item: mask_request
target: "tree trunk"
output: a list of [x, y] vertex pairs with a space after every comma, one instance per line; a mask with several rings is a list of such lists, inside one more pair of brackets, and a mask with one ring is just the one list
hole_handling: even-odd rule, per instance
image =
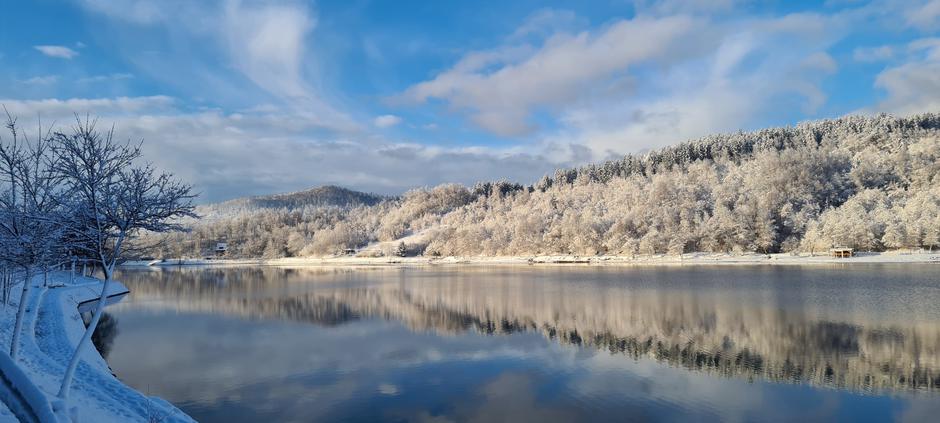
[[9, 285], [11, 282], [11, 277], [9, 273], [5, 267], [0, 270], [0, 282], [2, 282], [2, 299], [3, 305], [5, 308], [9, 301]]
[[103, 312], [107, 297], [107, 291], [111, 281], [112, 275], [113, 265], [103, 265], [104, 273], [104, 280], [100, 296], [91, 321], [75, 349], [71, 358], [58, 393], [58, 397], [64, 401], [68, 399], [68, 395], [71, 383], [80, 358], [80, 354], [84, 346], [89, 343]]
[[23, 321], [29, 297], [31, 282], [31, 273], [28, 269], [25, 273], [22, 291], [15, 322], [10, 349], [10, 355], [13, 360], [16, 360], [18, 353]]

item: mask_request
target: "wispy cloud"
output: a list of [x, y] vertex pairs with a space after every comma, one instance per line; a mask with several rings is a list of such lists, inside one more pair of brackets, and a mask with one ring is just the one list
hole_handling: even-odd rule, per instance
[[[76, 113], [97, 115], [129, 136], [145, 138], [154, 160], [198, 184], [208, 200], [331, 183], [390, 193], [421, 185], [500, 178], [531, 181], [556, 167], [613, 157], [713, 133], [791, 123], [858, 110], [902, 113], [940, 109], [940, 49], [933, 47], [940, 23], [935, 12], [939, 0], [831, 0], [822, 6], [792, 6], [803, 12], [787, 14], [752, 0], [685, 0], [570, 3], [570, 9], [513, 10], [485, 25], [487, 33], [441, 30], [448, 14], [422, 16], [433, 24], [426, 28], [415, 22], [424, 39], [405, 32], [372, 4], [357, 8], [353, 22], [338, 8], [301, 0], [161, 0], [74, 0], [94, 22], [86, 41], [37, 46], [35, 52], [73, 61], [55, 63], [36, 53], [21, 56], [32, 62], [0, 67], [9, 88], [1, 102], [22, 117], [41, 115], [65, 123]], [[28, 100], [53, 89], [59, 99]], [[856, 92], [843, 95], [843, 74]], [[374, 105], [376, 97], [396, 100]]]
[[373, 122], [376, 127], [382, 128], [386, 128], [391, 127], [397, 125], [403, 121], [400, 117], [393, 115], [382, 115], [375, 118]]
[[287, 191], [325, 184], [340, 184], [356, 189], [390, 194], [403, 192], [417, 186], [434, 185], [446, 181], [471, 184], [477, 181], [494, 179], [495, 175], [529, 183], [560, 165], [535, 150], [511, 148], [449, 148], [391, 141], [366, 135], [357, 137], [311, 134], [311, 126], [290, 111], [251, 114], [227, 113], [217, 110], [189, 111], [176, 106], [180, 102], [167, 96], [150, 97], [47, 100], [0, 99], [10, 112], [26, 120], [36, 116], [68, 126], [76, 114], [98, 116], [100, 126], [105, 129], [115, 126], [118, 138], [143, 139], [146, 157], [160, 167], [166, 169], [195, 184], [201, 193], [200, 201], [216, 201], [244, 195]]
[[241, 72], [259, 86], [280, 96], [291, 98], [305, 98], [313, 95], [302, 74], [302, 65], [306, 51], [305, 44], [306, 38], [315, 26], [316, 20], [307, 8], [296, 5], [246, 5], [239, 2], [229, 2], [224, 8], [223, 20], [224, 26], [222, 31], [232, 57]]
[[111, 73], [113, 74], [101, 75], [96, 75], [85, 77], [80, 78], [75, 82], [82, 83], [93, 83], [110, 82], [122, 80], [126, 80], [134, 78], [134, 75], [129, 73]]
[[33, 47], [43, 54], [50, 57], [66, 59], [72, 59], [80, 54], [76, 51], [68, 47], [57, 45], [38, 45]]
[[[822, 79], [838, 71], [839, 64], [826, 50], [844, 35], [848, 26], [845, 17], [806, 13], [764, 18], [720, 19], [681, 16], [643, 17], [616, 21], [597, 31], [551, 33], [535, 46], [512, 39], [490, 50], [468, 52], [452, 67], [429, 80], [413, 85], [398, 97], [420, 103], [437, 98], [485, 130], [501, 136], [519, 136], [536, 131], [535, 114], [549, 114], [559, 128], [540, 131], [536, 138], [549, 143], [589, 146], [596, 159], [671, 143], [713, 132], [738, 129], [762, 116], [785, 99], [810, 114], [826, 103], [827, 96], [820, 86]], [[803, 99], [796, 105], [790, 98]]]
[[4, 105], [12, 114], [20, 116], [34, 116], [38, 114], [55, 117], [72, 117], [76, 114], [86, 114], [107, 116], [128, 115], [145, 112], [152, 113], [168, 110], [175, 103], [173, 98], [165, 96], [148, 96], [142, 97], [88, 98], [28, 100], [10, 99], [0, 99], [0, 104]]
[[[504, 53], [524, 50], [509, 46], [489, 52], [471, 53], [451, 69], [438, 75], [434, 79], [414, 85], [403, 94], [403, 98], [420, 103], [432, 98], [445, 100], [455, 109], [467, 111], [472, 121], [483, 128], [503, 136], [523, 135], [536, 129], [530, 120], [531, 114], [538, 107], [555, 107], [575, 101], [597, 80], [605, 80], [630, 67], [651, 63], [664, 63], [677, 54], [687, 54], [701, 49], [710, 36], [703, 22], [684, 17], [669, 17], [660, 19], [640, 18], [616, 22], [603, 31], [572, 34], [555, 34], [546, 39], [541, 47], [518, 59]], [[634, 42], [643, 38], [643, 43]]]
[[49, 85], [53, 84], [57, 82], [59, 78], [55, 75], [47, 75], [43, 76], [36, 76], [20, 81], [21, 83], [29, 85]]
[[909, 25], [922, 30], [936, 30], [940, 25], [940, 0], [905, 0], [905, 10], [904, 14]]
[[887, 92], [888, 97], [876, 106], [876, 110], [905, 114], [940, 110], [940, 38], [926, 38], [910, 42], [907, 48], [913, 58], [902, 64], [888, 68], [879, 74], [876, 79], [875, 86]]
[[[246, 93], [243, 97], [267, 96], [265, 103], [275, 99], [282, 106], [304, 111], [306, 116], [317, 121], [325, 128], [340, 131], [358, 131], [359, 125], [323, 91], [314, 58], [309, 56], [312, 33], [317, 25], [317, 17], [311, 5], [297, 1], [257, 2], [226, 0], [199, 2], [168, 0], [171, 5], [143, 0], [80, 0], [81, 4], [88, 10], [110, 18], [112, 23], [122, 29], [159, 28], [177, 34], [171, 41], [183, 44], [162, 52], [139, 52], [132, 48], [122, 49], [130, 52], [130, 61], [138, 65], [138, 71], [167, 84], [189, 91], [198, 90], [202, 95], [224, 98]], [[227, 69], [217, 69], [219, 59], [228, 63]], [[185, 72], [174, 65], [181, 62], [188, 63]], [[191, 44], [198, 44], [200, 49], [190, 48]], [[213, 23], [207, 26], [207, 19]]]
[[853, 50], [853, 59], [856, 61], [865, 63], [870, 62], [876, 62], [888, 60], [893, 57], [895, 53], [893, 48], [890, 46], [878, 46], [876, 47], [858, 47]]

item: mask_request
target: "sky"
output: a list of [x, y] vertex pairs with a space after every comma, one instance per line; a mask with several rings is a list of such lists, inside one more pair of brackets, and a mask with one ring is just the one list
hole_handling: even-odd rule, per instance
[[786, 125], [849, 114], [889, 113], [897, 115], [940, 111], [940, 0], [830, 0], [825, 2], [720, 0], [616, 0], [583, 2], [487, 1], [442, 1], [38, 0], [8, 3], [0, 17], [0, 103], [29, 130], [40, 122], [64, 130], [72, 126], [76, 115], [97, 117], [100, 129], [114, 128], [117, 137], [142, 142], [147, 160], [194, 185], [204, 202], [333, 184], [384, 194], [397, 194], [416, 187], [502, 179], [530, 183], [556, 169], [654, 149], [708, 134]]

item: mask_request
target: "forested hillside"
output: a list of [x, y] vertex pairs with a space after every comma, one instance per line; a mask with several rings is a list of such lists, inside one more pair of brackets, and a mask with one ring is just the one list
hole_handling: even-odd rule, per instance
[[386, 199], [345, 191], [348, 201], [323, 202], [301, 208], [291, 201], [277, 202], [277, 195], [253, 202], [268, 205], [260, 208], [245, 207], [227, 217], [194, 223], [192, 232], [173, 234], [154, 254], [162, 256], [201, 256], [217, 241], [229, 241], [231, 257], [271, 257], [325, 255], [409, 236], [408, 254], [440, 255], [533, 255], [537, 254], [628, 255], [700, 251], [727, 252], [817, 251], [836, 245], [875, 250], [915, 247], [935, 248], [940, 242], [940, 114], [924, 114], [910, 117], [854, 116], [786, 127], [711, 136], [644, 154], [574, 169], [562, 169], [530, 186], [506, 182], [484, 182], [470, 188], [450, 184], [410, 191], [399, 198]]
[[340, 207], [345, 208], [360, 206], [373, 206], [387, 198], [379, 195], [354, 191], [341, 187], [328, 185], [295, 192], [240, 198], [214, 204], [199, 206], [198, 210], [203, 219], [215, 217], [230, 217], [247, 212], [253, 212], [263, 209], [275, 209], [296, 210], [306, 208]]

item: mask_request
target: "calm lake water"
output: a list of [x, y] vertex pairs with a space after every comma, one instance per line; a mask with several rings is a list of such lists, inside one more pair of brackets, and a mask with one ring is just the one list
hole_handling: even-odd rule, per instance
[[940, 265], [903, 265], [831, 266], [542, 267], [316, 268], [202, 268], [123, 270], [119, 277], [132, 291], [122, 303], [109, 308], [118, 330], [107, 358], [118, 377], [140, 391], [165, 398], [201, 422], [318, 421], [537, 421], [935, 421], [940, 413]]

